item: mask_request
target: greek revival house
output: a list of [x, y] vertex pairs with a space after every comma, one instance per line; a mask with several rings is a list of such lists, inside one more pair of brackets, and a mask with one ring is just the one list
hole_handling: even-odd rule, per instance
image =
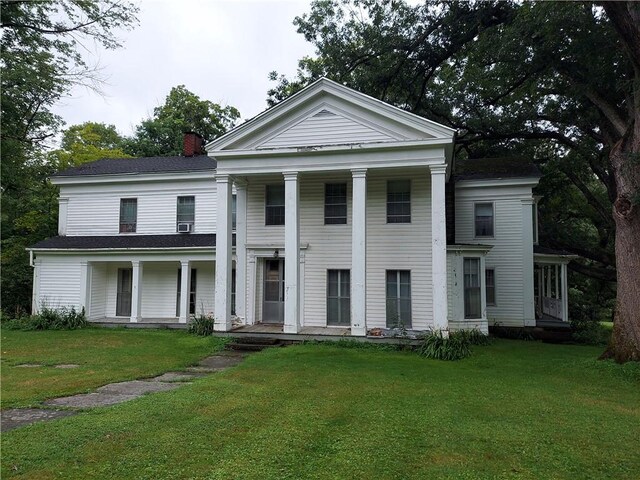
[[459, 161], [453, 158], [454, 130], [394, 107], [326, 79], [322, 79], [205, 146], [198, 134], [186, 134], [184, 156], [101, 160], [61, 172], [51, 179], [59, 188], [59, 235], [30, 247], [34, 270], [33, 308], [75, 306], [96, 322], [185, 324], [194, 315], [213, 315], [217, 331], [261, 331], [366, 336], [398, 326], [415, 331], [476, 328], [486, 332], [489, 325], [534, 326], [538, 320], [567, 321], [567, 263], [571, 257], [537, 247], [536, 199], [532, 193], [540, 174], [530, 162], [512, 159], [486, 159]]

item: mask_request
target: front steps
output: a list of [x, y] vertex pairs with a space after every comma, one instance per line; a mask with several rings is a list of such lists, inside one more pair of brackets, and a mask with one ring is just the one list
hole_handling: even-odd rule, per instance
[[226, 349], [237, 351], [252, 352], [261, 351], [267, 348], [281, 347], [294, 342], [288, 341], [284, 341], [276, 338], [260, 337], [235, 337], [231, 343], [227, 344]]

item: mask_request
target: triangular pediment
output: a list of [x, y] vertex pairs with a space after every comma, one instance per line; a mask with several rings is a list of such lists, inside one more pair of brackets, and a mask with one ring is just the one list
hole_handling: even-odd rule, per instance
[[340, 145], [403, 142], [437, 139], [453, 139], [454, 130], [400, 109], [327, 79], [322, 78], [284, 101], [241, 125], [207, 145], [207, 151], [212, 152], [226, 150], [269, 150]]

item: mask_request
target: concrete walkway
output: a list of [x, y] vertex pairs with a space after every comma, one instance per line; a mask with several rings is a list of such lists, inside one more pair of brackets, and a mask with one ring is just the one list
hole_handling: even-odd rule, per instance
[[[43, 405], [51, 408], [21, 408], [4, 410], [0, 412], [0, 430], [4, 432], [22, 426], [42, 421], [48, 421], [77, 414], [77, 410], [114, 405], [138, 398], [145, 394], [173, 390], [196, 378], [225, 370], [241, 363], [246, 353], [225, 351], [201, 360], [197, 366], [189, 367], [182, 371], [167, 372], [154, 378], [112, 383], [99, 387], [95, 392], [52, 399], [45, 401]], [[55, 408], [65, 408], [60, 410]]]

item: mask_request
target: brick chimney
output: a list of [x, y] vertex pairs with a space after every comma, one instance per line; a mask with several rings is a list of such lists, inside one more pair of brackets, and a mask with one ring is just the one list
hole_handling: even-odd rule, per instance
[[204, 145], [204, 140], [202, 136], [197, 133], [193, 132], [184, 132], [183, 153], [184, 157], [191, 157], [195, 155], [200, 155], [205, 154]]

